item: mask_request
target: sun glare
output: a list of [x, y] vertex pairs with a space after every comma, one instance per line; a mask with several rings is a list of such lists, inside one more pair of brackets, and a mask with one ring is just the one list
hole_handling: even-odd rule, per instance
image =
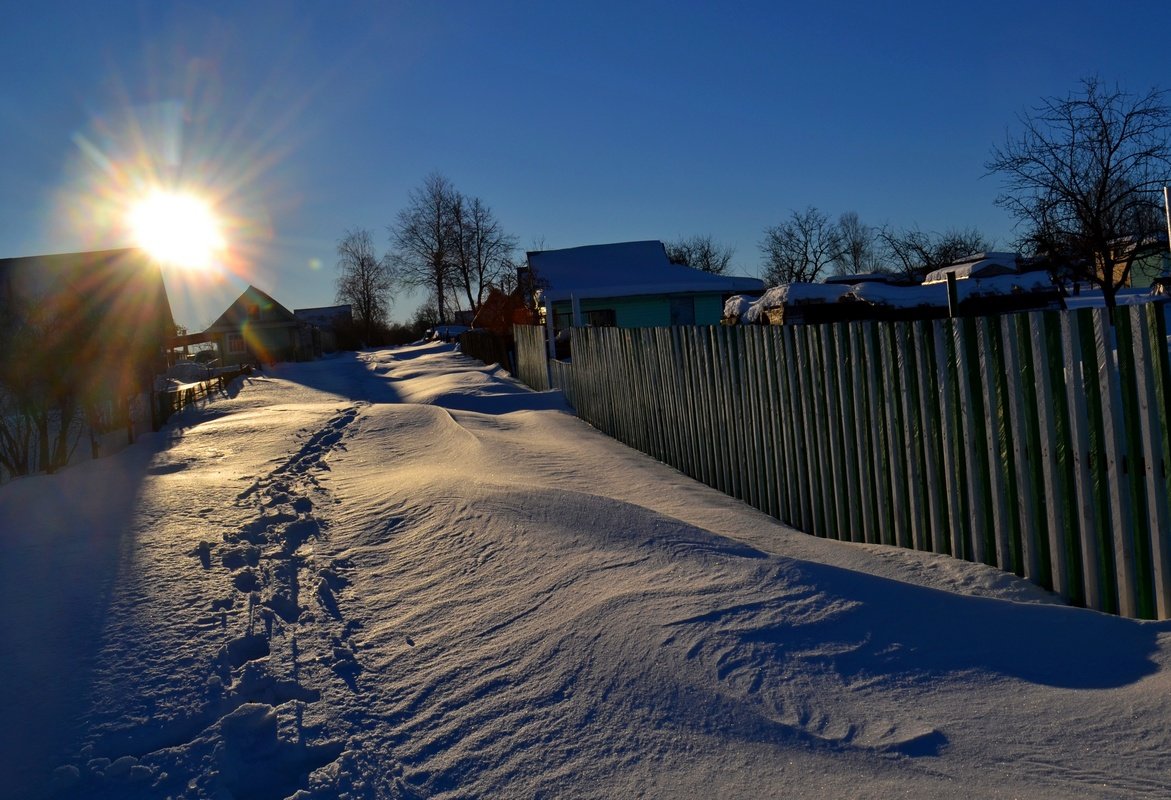
[[209, 269], [213, 266], [216, 254], [224, 249], [225, 244], [217, 218], [207, 203], [191, 194], [156, 191], [136, 203], [130, 210], [128, 221], [137, 245], [159, 261], [192, 270]]

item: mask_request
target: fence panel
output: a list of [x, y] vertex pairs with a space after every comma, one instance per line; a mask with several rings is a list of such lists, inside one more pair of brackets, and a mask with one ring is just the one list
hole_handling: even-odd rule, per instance
[[914, 323], [850, 323], [752, 328], [573, 329], [573, 363], [547, 363], [543, 328], [515, 328], [520, 378], [536, 388], [551, 375], [584, 420], [688, 474], [811, 534], [947, 553], [1024, 575], [1074, 603], [1131, 616], [1171, 617], [1171, 474], [1171, 363], [1162, 308], [1116, 311], [1117, 329], [1104, 311], [1058, 312]]
[[549, 390], [548, 357], [546, 330], [543, 326], [514, 325], [513, 329], [516, 345], [517, 377], [529, 386], [538, 391]]

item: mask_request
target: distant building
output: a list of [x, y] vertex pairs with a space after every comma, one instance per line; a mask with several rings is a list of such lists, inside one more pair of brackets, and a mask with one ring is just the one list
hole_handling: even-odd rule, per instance
[[290, 311], [266, 293], [254, 286], [249, 286], [241, 295], [204, 333], [217, 344], [222, 365], [233, 365], [310, 360], [321, 354], [320, 343], [314, 341], [314, 326], [298, 318]]
[[295, 309], [292, 314], [298, 319], [315, 327], [320, 338], [320, 349], [324, 352], [333, 352], [339, 349], [339, 340], [351, 334], [354, 326], [352, 308], [350, 304], [334, 306], [302, 309]]
[[599, 326], [640, 327], [683, 325], [715, 325], [721, 321], [725, 299], [736, 294], [763, 291], [763, 282], [754, 278], [717, 275], [669, 262], [663, 242], [651, 240], [527, 252], [527, 269], [520, 277], [521, 286], [531, 286], [547, 317], [551, 313], [555, 329], [589, 325]]

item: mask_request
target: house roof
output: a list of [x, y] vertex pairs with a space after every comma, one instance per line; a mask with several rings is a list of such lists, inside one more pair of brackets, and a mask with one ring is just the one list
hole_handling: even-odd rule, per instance
[[135, 248], [0, 259], [0, 326], [15, 332], [28, 322], [31, 331], [39, 331], [36, 341], [29, 344], [37, 357], [60, 360], [70, 365], [77, 385], [119, 387], [119, 391], [134, 384], [135, 376], [150, 372], [167, 338], [174, 335], [174, 322], [159, 265], [142, 251]]
[[86, 305], [125, 318], [149, 309], [151, 321], [173, 325], [173, 318], [159, 266], [142, 251], [135, 248], [31, 256], [0, 259], [0, 297], [40, 301], [71, 292]]
[[[262, 290], [251, 285], [204, 331], [210, 333], [239, 330], [245, 323], [263, 327], [283, 325], [296, 325], [303, 324], [289, 310]], [[256, 317], [251, 313], [254, 308], [257, 312]]]
[[1001, 252], [981, 252], [945, 267], [928, 273], [923, 280], [924, 285], [942, 282], [946, 282], [948, 274], [954, 274], [957, 280], [994, 277], [1000, 275], [1018, 274], [1018, 257], [1017, 253]]
[[352, 306], [347, 304], [328, 307], [322, 307], [294, 309], [293, 313], [296, 318], [320, 326], [327, 326], [337, 321], [344, 322], [352, 320]]
[[650, 240], [528, 252], [527, 257], [534, 279], [546, 299], [556, 301], [579, 298], [623, 297], [668, 294], [699, 293], [727, 293], [763, 291], [763, 282], [754, 278], [716, 275], [669, 262], [662, 241]]

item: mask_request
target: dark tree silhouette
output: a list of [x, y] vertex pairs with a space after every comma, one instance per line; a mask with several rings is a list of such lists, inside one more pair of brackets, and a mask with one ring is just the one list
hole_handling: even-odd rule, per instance
[[764, 280], [771, 285], [796, 282], [815, 282], [829, 266], [839, 258], [842, 251], [842, 237], [837, 225], [832, 222], [826, 214], [811, 206], [801, 212], [793, 211], [788, 220], [776, 226], [766, 228], [760, 248], [764, 257]]
[[402, 283], [410, 287], [427, 289], [436, 299], [439, 322], [449, 322], [449, 292], [454, 284], [452, 276], [459, 235], [453, 223], [453, 210], [460, 197], [453, 184], [439, 172], [433, 172], [425, 178], [422, 186], [409, 192], [409, 205], [398, 213], [395, 223], [388, 227], [393, 250], [392, 261], [395, 271]]
[[888, 267], [892, 272], [909, 280], [921, 280], [928, 272], [948, 266], [965, 257], [991, 249], [991, 244], [980, 232], [972, 228], [964, 229], [952, 229], [940, 234], [924, 232], [916, 228], [899, 230], [888, 227], [884, 227], [877, 232], [877, 237], [884, 251]]
[[1135, 261], [1161, 232], [1159, 193], [1171, 172], [1171, 110], [1165, 102], [1165, 92], [1154, 88], [1140, 95], [1104, 85], [1097, 77], [1082, 80], [1080, 91], [1063, 98], [1045, 98], [1030, 112], [1019, 115], [1021, 131], [993, 149], [986, 168], [1004, 179], [1005, 190], [996, 202], [1010, 211], [1024, 228], [1022, 243], [1032, 254], [1046, 257], [1070, 270], [1074, 276], [1101, 288], [1107, 305], [1113, 307], [1116, 293], [1128, 280]]
[[370, 233], [363, 229], [354, 229], [347, 232], [337, 245], [339, 275], [336, 280], [336, 297], [338, 302], [350, 304], [361, 335], [366, 344], [373, 343], [379, 331], [386, 325], [394, 286], [392, 271], [386, 260], [376, 254]]
[[720, 275], [727, 274], [735, 248], [717, 243], [710, 235], [695, 235], [670, 242], [665, 245], [668, 258], [672, 263], [680, 264], [714, 274]]

